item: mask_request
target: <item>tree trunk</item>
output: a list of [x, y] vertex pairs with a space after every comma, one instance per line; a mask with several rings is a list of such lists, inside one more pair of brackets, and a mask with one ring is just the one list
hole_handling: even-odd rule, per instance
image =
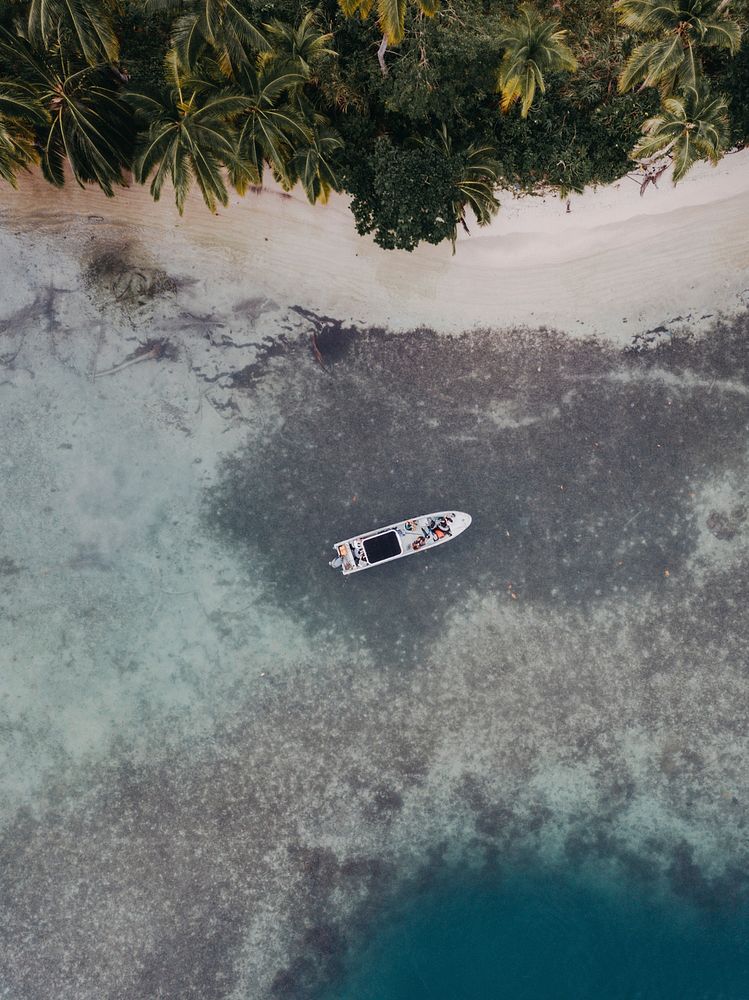
[[387, 50], [387, 38], [384, 34], [377, 52], [377, 56], [381, 69], [383, 75], [387, 75], [388, 72], [384, 57]]

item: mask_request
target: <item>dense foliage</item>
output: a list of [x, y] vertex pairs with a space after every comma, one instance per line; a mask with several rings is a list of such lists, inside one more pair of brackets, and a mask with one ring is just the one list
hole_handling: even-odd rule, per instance
[[743, 145], [749, 136], [749, 43], [742, 39], [748, 0], [563, 0], [540, 0], [534, 5], [501, 0], [315, 0], [304, 6], [297, 0], [51, 0], [0, 0], [0, 181], [14, 183], [19, 170], [38, 163], [51, 184], [63, 185], [67, 171], [80, 184], [95, 183], [111, 195], [129, 170], [159, 198], [166, 181], [181, 213], [190, 187], [196, 184], [210, 210], [227, 202], [230, 187], [242, 193], [268, 170], [286, 188], [300, 182], [311, 201], [324, 200], [332, 189], [349, 193], [357, 227], [386, 248], [412, 249], [421, 241], [455, 240], [458, 227], [487, 223], [498, 208], [500, 188], [576, 190], [622, 176], [636, 159], [645, 165], [673, 159], [676, 181], [700, 158], [714, 162], [732, 145]]

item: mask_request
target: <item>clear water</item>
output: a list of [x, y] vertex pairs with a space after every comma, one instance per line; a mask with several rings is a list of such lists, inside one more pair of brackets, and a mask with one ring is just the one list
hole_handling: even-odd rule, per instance
[[[382, 894], [435, 856], [520, 856], [600, 858], [606, 849], [684, 891], [713, 892], [712, 878], [748, 879], [747, 678], [749, 344], [746, 316], [700, 343], [642, 360], [545, 332], [478, 332], [460, 337], [345, 330], [315, 321], [329, 374], [317, 366], [300, 312], [271, 302], [235, 253], [215, 264], [177, 227], [164, 254], [123, 226], [46, 217], [45, 227], [0, 223], [0, 972], [1, 1000], [313, 1000], [346, 960], [352, 907]], [[697, 915], [612, 891], [525, 878], [499, 887], [453, 884], [393, 908], [335, 988], [330, 1000], [699, 997], [749, 1000], [745, 918]], [[336, 539], [449, 503], [473, 514], [472, 530], [440, 552], [345, 581], [327, 566]], [[113, 370], [151, 337], [167, 337], [179, 356]]]
[[455, 883], [415, 896], [392, 911], [362, 953], [350, 957], [348, 975], [325, 1000], [585, 1000], [745, 1000], [749, 995], [749, 911], [699, 913], [678, 903], [657, 902], [618, 888], [520, 876], [496, 886]]

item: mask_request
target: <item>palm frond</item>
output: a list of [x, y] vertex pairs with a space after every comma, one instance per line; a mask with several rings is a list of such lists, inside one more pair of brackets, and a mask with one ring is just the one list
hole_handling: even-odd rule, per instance
[[377, 0], [377, 7], [379, 26], [389, 45], [398, 45], [404, 37], [405, 25], [406, 0]]
[[309, 200], [313, 204], [318, 201], [326, 203], [331, 192], [341, 187], [331, 159], [338, 150], [343, 147], [343, 142], [339, 135], [329, 126], [321, 124], [314, 131], [309, 142], [298, 148], [287, 165], [287, 176], [292, 183], [300, 182]]
[[727, 49], [733, 56], [737, 53], [741, 44], [742, 30], [736, 22], [726, 20], [718, 22], [712, 22], [707, 24], [701, 38], [702, 43], [709, 46]]
[[190, 70], [195, 67], [207, 44], [201, 15], [195, 12], [191, 12], [182, 15], [173, 22], [170, 41], [181, 63]]
[[111, 0], [30, 0], [27, 19], [27, 31], [29, 39], [38, 45], [51, 50], [58, 36], [61, 26], [67, 26], [73, 33], [87, 62], [94, 66], [104, 58], [112, 62], [117, 60], [119, 53], [119, 43], [114, 25], [114, 7]]
[[237, 155], [236, 131], [233, 122], [245, 103], [245, 98], [236, 88], [219, 87], [209, 81], [190, 73], [180, 63], [175, 51], [167, 57], [168, 74], [173, 85], [170, 93], [161, 99], [139, 94], [129, 95], [129, 101], [148, 125], [139, 137], [134, 164], [134, 173], [137, 180], [144, 184], [153, 173], [150, 190], [155, 200], [159, 198], [165, 181], [169, 176], [174, 190], [177, 209], [182, 215], [191, 183], [195, 181], [208, 208], [214, 213], [218, 204], [227, 205], [228, 193], [223, 171], [235, 167]]
[[646, 74], [642, 82], [644, 86], [656, 86], [663, 81], [674, 78], [684, 59], [684, 49], [679, 37], [670, 37], [661, 41], [653, 42]]
[[272, 45], [272, 52], [268, 53], [268, 58], [280, 62], [288, 62], [307, 77], [311, 76], [313, 66], [324, 57], [337, 57], [337, 52], [329, 46], [333, 39], [332, 33], [319, 31], [316, 11], [308, 11], [298, 25], [294, 26], [276, 19], [262, 26], [269, 34]]
[[27, 168], [28, 164], [38, 162], [39, 158], [35, 143], [34, 126], [44, 125], [49, 120], [46, 111], [40, 104], [35, 94], [26, 87], [7, 81], [0, 81], [0, 178], [16, 187], [16, 175], [19, 169]]
[[86, 66], [72, 60], [61, 47], [49, 52], [33, 49], [26, 40], [8, 35], [7, 31], [0, 29], [0, 53], [10, 49], [23, 80], [26, 93], [31, 94], [43, 113], [43, 119], [34, 122], [39, 144], [39, 156], [44, 176], [55, 185], [64, 183], [64, 164], [67, 159], [74, 178], [81, 185], [96, 183], [111, 197], [115, 186], [125, 184], [123, 173], [129, 165], [135, 132], [132, 109], [122, 98], [108, 65]]
[[678, 142], [673, 145], [673, 183], [676, 184], [687, 172], [694, 163], [699, 157], [699, 153], [693, 142], [693, 137], [690, 131], [685, 129]]
[[0, 83], [0, 117], [15, 119], [37, 124], [42, 124], [48, 120], [48, 113], [39, 102], [38, 96], [27, 86], [9, 81], [3, 80]]
[[678, 0], [618, 0], [613, 5], [621, 24], [645, 34], [652, 34], [667, 30], [679, 21]]
[[366, 20], [370, 13], [374, 4], [374, 0], [338, 0], [340, 8], [345, 17], [351, 17], [359, 13], [361, 20]]

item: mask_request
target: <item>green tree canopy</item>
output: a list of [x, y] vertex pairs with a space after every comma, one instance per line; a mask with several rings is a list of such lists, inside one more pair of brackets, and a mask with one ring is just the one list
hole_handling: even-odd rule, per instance
[[256, 65], [247, 64], [234, 76], [241, 99], [240, 108], [236, 120], [238, 132], [238, 155], [230, 170], [232, 183], [241, 194], [249, 185], [261, 183], [265, 163], [270, 164], [275, 177], [284, 185], [289, 186], [288, 165], [300, 145], [304, 149], [312, 142], [312, 135], [298, 101], [289, 101], [289, 95], [295, 93], [304, 82], [304, 75], [290, 66], [261, 58]]
[[294, 25], [275, 19], [264, 26], [271, 46], [270, 55], [274, 60], [288, 62], [293, 69], [303, 75], [306, 80], [311, 80], [320, 61], [327, 57], [334, 57], [338, 54], [331, 46], [333, 39], [333, 33], [321, 31], [318, 25], [318, 18], [315, 11], [308, 11], [298, 23]]
[[466, 207], [470, 207], [479, 226], [487, 225], [500, 209], [500, 203], [494, 194], [499, 180], [500, 167], [497, 157], [497, 150], [492, 146], [479, 146], [471, 142], [463, 152], [456, 150], [447, 128], [444, 124], [435, 137], [422, 141], [422, 145], [440, 152], [453, 167], [453, 188], [451, 211], [454, 224], [450, 238], [455, 252], [458, 223], [468, 232], [466, 217]]
[[359, 233], [373, 233], [374, 241], [383, 248], [413, 250], [420, 242], [439, 243], [446, 239], [455, 242], [458, 225], [466, 225], [466, 207], [471, 206], [480, 226], [488, 222], [500, 206], [493, 193], [499, 171], [495, 148], [473, 144], [462, 146], [453, 141], [446, 128], [442, 127], [428, 137], [415, 137], [400, 147], [387, 135], [375, 139], [369, 156], [358, 158], [355, 168], [349, 167], [345, 174], [346, 188], [353, 194], [352, 207]]
[[339, 134], [324, 122], [313, 125], [311, 134], [305, 143], [297, 148], [287, 164], [286, 170], [288, 183], [292, 185], [299, 182], [302, 186], [309, 201], [313, 203], [319, 201], [324, 204], [328, 199], [331, 191], [340, 191], [340, 182], [334, 164], [334, 155], [343, 147], [343, 142]]

